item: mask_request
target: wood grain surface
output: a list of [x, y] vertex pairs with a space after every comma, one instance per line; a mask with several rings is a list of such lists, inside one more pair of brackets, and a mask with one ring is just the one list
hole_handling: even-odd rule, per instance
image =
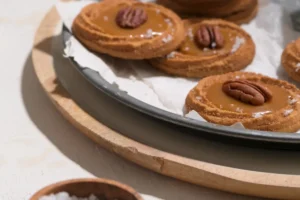
[[[209, 163], [180, 156], [168, 153], [145, 145], [128, 138], [104, 125], [90, 116], [83, 110], [71, 99], [66, 90], [59, 85], [53, 67], [53, 57], [37, 48], [33, 48], [32, 55], [33, 62], [36, 74], [42, 86], [49, 97], [56, 107], [62, 114], [65, 118], [87, 136], [105, 148], [134, 163], [158, 173], [195, 184], [234, 193], [253, 196], [280, 199], [299, 199], [300, 195], [300, 176], [258, 172], [238, 169]], [[36, 34], [34, 43], [37, 45], [53, 35], [60, 20], [55, 8], [51, 9], [42, 22]], [[45, 47], [51, 52], [51, 42]], [[59, 92], [52, 93], [54, 90]]]

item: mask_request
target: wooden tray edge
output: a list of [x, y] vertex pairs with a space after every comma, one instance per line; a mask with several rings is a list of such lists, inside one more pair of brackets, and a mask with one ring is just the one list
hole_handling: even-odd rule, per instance
[[[275, 174], [258, 172], [243, 170], [212, 164], [183, 157], [164, 152], [134, 141], [107, 127], [90, 116], [75, 103], [69, 96], [66, 90], [60, 86], [56, 79], [53, 64], [53, 60], [52, 56], [36, 48], [42, 41], [53, 36], [57, 27], [61, 22], [54, 6], [47, 14], [41, 23], [36, 33], [34, 40], [34, 46], [32, 52], [32, 58], [36, 74], [42, 86], [53, 103], [66, 119], [83, 133], [103, 147], [114, 152], [120, 156], [141, 166], [164, 175], [199, 185], [234, 193], [253, 196], [281, 199], [299, 199], [300, 193], [300, 176]], [[59, 90], [62, 95], [52, 92]], [[51, 43], [48, 48], [51, 53]]]

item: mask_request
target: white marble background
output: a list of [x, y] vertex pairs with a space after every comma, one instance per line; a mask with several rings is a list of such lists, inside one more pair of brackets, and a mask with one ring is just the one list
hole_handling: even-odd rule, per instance
[[81, 134], [66, 121], [54, 107], [45, 95], [34, 74], [30, 52], [32, 46], [34, 35], [39, 23], [49, 8], [56, 3], [56, 0], [28, 0], [24, 1], [16, 0], [0, 0], [0, 88], [1, 93], [0, 104], [0, 119], [1, 123], [0, 142], [0, 200], [26, 200], [39, 189], [54, 182], [71, 178], [86, 177], [103, 177], [118, 180], [133, 187], [145, 196], [146, 200], [156, 199], [177, 200], [196, 200], [200, 199], [211, 200], [227, 200], [231, 199], [248, 200], [256, 198], [244, 197], [195, 186], [162, 176], [141, 168], [120, 158], [98, 146]]

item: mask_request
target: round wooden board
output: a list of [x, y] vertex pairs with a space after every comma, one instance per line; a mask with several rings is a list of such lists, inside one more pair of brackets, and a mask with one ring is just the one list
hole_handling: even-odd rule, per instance
[[145, 145], [128, 138], [104, 125], [90, 116], [75, 103], [68, 94], [66, 90], [56, 81], [56, 77], [53, 65], [53, 57], [45, 52], [51, 52], [51, 42], [47, 42], [43, 49], [36, 47], [42, 42], [52, 37], [55, 33], [56, 28], [61, 22], [56, 9], [52, 8], [41, 23], [37, 31], [34, 42], [34, 47], [32, 51], [32, 58], [36, 74], [43, 88], [58, 110], [62, 113], [65, 118], [87, 136], [103, 147], [117, 154], [122, 157], [139, 165], [161, 174], [195, 184], [229, 192], [246, 195], [261, 197], [280, 199], [299, 199], [300, 195], [300, 176], [296, 175], [290, 175], [267, 173], [244, 170], [208, 163], [168, 153]]

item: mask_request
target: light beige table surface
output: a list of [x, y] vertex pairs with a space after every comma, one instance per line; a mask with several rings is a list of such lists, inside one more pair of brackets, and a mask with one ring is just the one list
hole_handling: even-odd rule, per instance
[[24, 200], [29, 198], [32, 194], [45, 185], [65, 179], [83, 177], [100, 177], [118, 180], [133, 187], [145, 196], [145, 200], [157, 199], [176, 200], [194, 200], [198, 199], [213, 200], [228, 200], [232, 199], [249, 200], [254, 198], [243, 197], [191, 185], [162, 176], [141, 168], [120, 158], [98, 146], [82, 135], [61, 116], [44, 94], [34, 74], [30, 52], [35, 32], [44, 15], [56, 1], [52, 0], [28, 0], [24, 1], [16, 0], [0, 0], [0, 89], [1, 93], [0, 104], [0, 119], [1, 123], [0, 144], [0, 200]]

